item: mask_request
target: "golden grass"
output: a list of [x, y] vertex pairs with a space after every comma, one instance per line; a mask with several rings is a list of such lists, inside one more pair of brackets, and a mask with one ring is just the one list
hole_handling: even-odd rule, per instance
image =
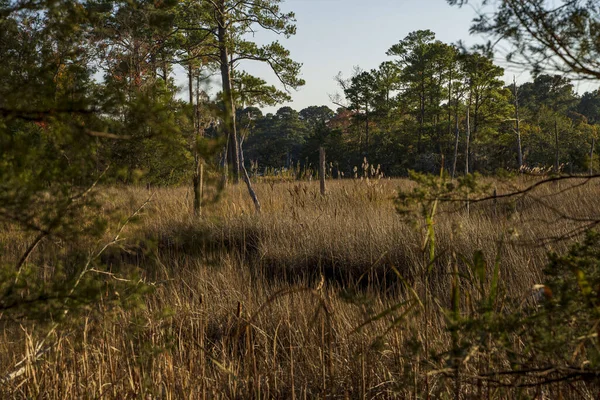
[[[114, 310], [99, 317], [84, 318], [80, 326], [68, 326], [52, 335], [50, 349], [39, 361], [30, 363], [24, 375], [0, 386], [3, 398], [192, 398], [424, 398], [426, 387], [433, 398], [451, 397], [452, 387], [436, 374], [426, 378], [419, 372], [423, 366], [408, 356], [412, 338], [428, 338], [431, 351], [443, 351], [449, 342], [442, 313], [434, 310], [427, 315], [413, 313], [384, 336], [394, 317], [392, 313], [356, 331], [367, 319], [408, 298], [407, 291], [391, 268], [395, 267], [418, 293], [423, 293], [423, 271], [427, 262], [423, 250], [424, 227], [410, 223], [397, 214], [393, 201], [399, 187], [409, 191], [414, 185], [406, 180], [328, 181], [328, 196], [320, 197], [318, 182], [257, 183], [255, 188], [264, 208], [261, 215], [253, 214], [253, 206], [242, 185], [229, 188], [221, 201], [206, 206], [200, 219], [192, 216], [191, 190], [184, 188], [159, 188], [139, 223], [128, 227], [125, 234], [146, 251], [131, 247], [129, 253], [110, 251], [103, 260], [109, 264], [134, 263], [155, 288], [142, 311]], [[600, 188], [593, 183], [562, 192], [570, 183], [546, 185], [534, 192], [535, 198], [472, 205], [469, 213], [446, 206], [436, 219], [437, 255], [431, 289], [440, 305], [450, 298], [450, 260], [453, 253], [468, 257], [481, 248], [491, 262], [500, 250], [502, 286], [507, 293], [528, 299], [533, 285], [539, 283], [548, 250], [564, 251], [569, 241], [536, 245], [541, 238], [565, 234], [583, 223], [557, 218], [558, 212], [580, 217], [598, 217]], [[0, 344], [1, 374], [10, 373], [24, 356], [31, 352], [45, 328], [29, 324], [19, 328], [5, 321]], [[133, 210], [151, 194], [143, 188], [103, 188], [102, 195], [106, 213], [113, 209]], [[5, 249], [5, 262], [26, 247], [27, 236], [7, 229], [1, 236]], [[44, 242], [31, 261], [50, 263], [69, 249]], [[528, 179], [507, 183], [491, 182], [502, 193], [532, 182]]]

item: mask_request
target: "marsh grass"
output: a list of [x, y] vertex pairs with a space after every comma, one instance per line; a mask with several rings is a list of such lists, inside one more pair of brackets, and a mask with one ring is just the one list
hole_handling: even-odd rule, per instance
[[[457, 273], [471, 275], [466, 261], [479, 249], [491, 266], [498, 256], [500, 289], [504, 295], [523, 299], [523, 304], [536, 301], [531, 289], [541, 282], [548, 251], [563, 252], [575, 238], [557, 241], [552, 238], [569, 235], [588, 222], [565, 219], [565, 215], [581, 218], [600, 218], [599, 187], [594, 181], [578, 188], [571, 183], [544, 185], [526, 197], [472, 204], [467, 211], [464, 203], [442, 205], [435, 220], [436, 256], [430, 277], [424, 279], [428, 263], [423, 220], [402, 218], [394, 205], [398, 190], [411, 191], [415, 184], [407, 180], [330, 180], [327, 197], [320, 196], [318, 182], [259, 182], [254, 185], [264, 210], [257, 214], [242, 185], [229, 188], [221, 200], [205, 207], [200, 218], [192, 215], [192, 190], [185, 188], [159, 188], [138, 222], [127, 227], [124, 234], [130, 241], [105, 253], [102, 261], [115, 271], [126, 265], [137, 267], [153, 290], [140, 310], [110, 309], [101, 302], [96, 306], [106, 313], [94, 313], [52, 334], [50, 349], [37, 361], [29, 362], [24, 376], [1, 384], [0, 393], [4, 398], [192, 398], [455, 398], [456, 383], [441, 372], [449, 366], [441, 355], [448, 352], [454, 339], [445, 313], [457, 284], [473, 303], [479, 299], [468, 280], [456, 280]], [[48, 328], [42, 324], [26, 323], [16, 324], [4, 319], [1, 330], [0, 361], [2, 377], [34, 350]], [[100, 190], [104, 213], [130, 213], [150, 195], [144, 187], [105, 187]], [[41, 243], [29, 261], [50, 275], [54, 264], [70, 260], [90, 243], [45, 242]], [[466, 398], [516, 398], [529, 397], [551, 398], [547, 388], [518, 391], [482, 389], [480, 383], [463, 384], [460, 395]], [[29, 236], [7, 225], [0, 234], [3, 247], [2, 262], [11, 262], [26, 248]], [[535, 177], [516, 180], [485, 182], [500, 194], [531, 184]], [[431, 309], [425, 314], [413, 302], [413, 296], [431, 296]], [[475, 369], [486, 360], [474, 359], [464, 369]], [[576, 392], [565, 389], [566, 398], [589, 389], [578, 387]], [[464, 301], [462, 313], [473, 309]], [[418, 343], [428, 342], [426, 353]]]

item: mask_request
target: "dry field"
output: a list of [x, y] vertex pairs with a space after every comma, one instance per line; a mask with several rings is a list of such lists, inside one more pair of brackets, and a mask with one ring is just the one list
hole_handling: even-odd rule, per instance
[[[0, 383], [1, 398], [98, 398], [189, 399], [216, 398], [454, 398], [453, 382], [435, 371], [445, 369], [445, 359], [428, 355], [445, 353], [450, 341], [442, 308], [450, 302], [451, 270], [456, 259], [472, 257], [475, 250], [482, 250], [490, 263], [499, 257], [502, 293], [534, 302], [532, 287], [540, 282], [548, 251], [563, 252], [572, 240], [553, 240], [568, 235], [600, 215], [600, 187], [596, 181], [580, 186], [565, 181], [541, 186], [524, 197], [472, 204], [468, 212], [463, 205], [442, 205], [435, 219], [436, 259], [430, 276], [424, 280], [430, 250], [424, 247], [426, 232], [423, 221], [398, 215], [394, 202], [398, 189], [409, 190], [415, 185], [407, 180], [328, 181], [328, 196], [320, 197], [318, 182], [256, 183], [256, 189], [264, 210], [257, 216], [243, 185], [229, 188], [218, 201], [206, 205], [201, 217], [193, 217], [191, 191], [186, 188], [158, 188], [136, 223], [128, 225], [122, 235], [129, 241], [104, 253], [101, 260], [110, 267], [134, 266], [153, 289], [145, 298], [145, 308], [130, 310], [117, 309], [81, 316], [80, 323], [47, 333], [47, 325], [2, 322], [0, 348], [1, 376], [12, 372], [23, 358], [34, 353], [41, 339], [45, 338], [42, 357], [25, 365], [22, 376]], [[106, 214], [121, 209], [125, 215], [133, 211], [152, 194], [144, 188], [101, 188], [100, 194]], [[43, 242], [29, 260], [45, 270], [75, 248], [98, 244]], [[7, 263], [25, 250], [28, 237], [7, 227], [0, 235], [4, 250], [0, 260]], [[488, 398], [553, 398], [548, 393], [486, 390], [465, 384], [460, 395], [471, 399], [484, 392]], [[488, 182], [500, 195], [534, 183], [534, 177], [506, 182]], [[429, 296], [435, 306], [423, 313], [410, 301], [413, 295]], [[425, 351], [414, 351], [415, 342], [426, 343]], [[463, 275], [469, 270], [459, 262]]]

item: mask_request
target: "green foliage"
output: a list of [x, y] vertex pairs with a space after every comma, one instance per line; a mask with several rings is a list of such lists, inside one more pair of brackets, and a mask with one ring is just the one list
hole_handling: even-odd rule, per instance
[[291, 96], [286, 92], [279, 90], [274, 86], [266, 84], [266, 81], [242, 71], [233, 75], [233, 87], [236, 97], [236, 104], [247, 105], [257, 105], [262, 106], [269, 105], [271, 106], [288, 101], [291, 101]]
[[308, 132], [307, 127], [301, 119], [298, 112], [289, 107], [281, 107], [275, 115], [269, 114], [263, 118], [259, 118], [254, 124], [245, 149], [249, 160], [258, 160], [259, 165], [263, 167], [271, 167], [275, 168], [282, 167], [290, 168], [299, 160], [301, 149], [305, 142]]
[[[507, 60], [516, 64], [529, 66], [536, 74], [545, 71], [555, 71], [589, 79], [600, 79], [600, 66], [598, 62], [600, 50], [597, 44], [600, 37], [599, 23], [600, 7], [596, 0], [562, 0], [556, 3], [539, 0], [508, 1], [494, 0], [484, 0], [480, 2], [470, 1], [490, 7], [486, 11], [474, 19], [471, 31], [489, 36], [493, 42], [501, 39], [509, 45]], [[469, 0], [448, 0], [448, 4], [463, 6]]]
[[[508, 86], [503, 82], [504, 69], [493, 62], [490, 46], [477, 46], [469, 50], [437, 41], [433, 32], [424, 30], [410, 33], [387, 51], [395, 60], [382, 63], [378, 68], [366, 72], [356, 66], [351, 77], [344, 79], [340, 73], [336, 78], [342, 93], [332, 98], [340, 107], [335, 114], [311, 118], [319, 107], [313, 106], [301, 111], [300, 116], [310, 133], [316, 131], [315, 120], [326, 124], [318, 132], [326, 132], [327, 139], [308, 135], [306, 141], [294, 140], [300, 149], [292, 158], [305, 167], [316, 162], [315, 153], [320, 145], [325, 145], [328, 160], [346, 176], [353, 176], [353, 169], [360, 166], [366, 155], [370, 163], [381, 166], [386, 175], [408, 175], [409, 170], [432, 173], [444, 168], [455, 176], [466, 169], [467, 152], [469, 161], [468, 172], [492, 174], [499, 170], [516, 171], [518, 167], [515, 105], [519, 105], [519, 130], [525, 167], [548, 171], [556, 162], [555, 121], [558, 127], [558, 163], [564, 173], [590, 172], [591, 146], [596, 137], [597, 125], [594, 108], [594, 94], [590, 93], [578, 98], [569, 79], [562, 76], [537, 74], [534, 80], [516, 87]], [[277, 115], [255, 117], [252, 134], [248, 140], [249, 160], [273, 168], [284, 167], [290, 163], [281, 154], [272, 158], [271, 153], [281, 152], [279, 142], [274, 140], [285, 128], [276, 125]], [[298, 128], [297, 121], [290, 120], [290, 129]], [[469, 147], [467, 151], [467, 129], [469, 133]]]
[[582, 115], [587, 119], [589, 124], [596, 124], [600, 123], [600, 91], [593, 92], [587, 92], [582, 95], [581, 100], [577, 106], [576, 111]]
[[477, 179], [477, 175], [466, 175], [455, 180], [450, 179], [448, 173], [442, 170], [439, 175], [424, 174], [413, 171], [409, 171], [410, 179], [418, 185], [411, 192], [400, 191], [396, 200], [397, 211], [402, 215], [427, 218], [434, 216], [439, 203], [457, 203], [466, 201], [470, 195], [480, 193], [486, 191], [489, 187], [482, 186]]
[[[502, 259], [502, 244], [491, 266], [483, 251], [475, 251], [472, 256], [456, 254], [451, 258], [452, 272], [448, 277], [451, 287], [449, 298], [442, 294], [429, 291], [427, 277], [424, 292], [419, 294], [426, 314], [431, 303], [438, 303], [446, 317], [445, 330], [451, 339], [449, 348], [431, 355], [430, 359], [442, 363], [447, 370], [444, 375], [453, 380], [458, 389], [466, 376], [498, 388], [544, 387], [556, 382], [595, 382], [600, 371], [600, 358], [598, 332], [600, 319], [600, 233], [588, 231], [584, 239], [575, 245], [564, 255], [550, 253], [548, 266], [543, 270], [543, 284], [537, 285], [529, 298], [508, 296], [502, 285], [501, 275]], [[432, 272], [433, 265], [438, 261], [435, 238], [435, 218], [439, 208], [480, 190], [474, 177], [469, 176], [455, 184], [444, 177], [443, 171], [438, 177], [411, 173], [411, 177], [418, 185], [411, 193], [399, 193], [397, 201], [399, 212], [425, 224], [423, 252], [428, 266], [426, 277]], [[426, 334], [424, 339], [415, 339], [416, 346], [411, 357], [416, 358], [429, 345]], [[409, 311], [404, 303], [399, 303], [396, 307]], [[379, 320], [383, 314], [368, 321]], [[394, 306], [386, 312], [396, 312]], [[475, 383], [466, 381], [463, 385]], [[434, 373], [430, 370], [423, 373]]]
[[[149, 58], [138, 58], [143, 46], [126, 47], [130, 40], [148, 44], [169, 29], [168, 5], [156, 8], [146, 4], [111, 2], [41, 2], [22, 4], [16, 1], [13, 8], [0, 10], [0, 56], [3, 60], [0, 71], [0, 222], [6, 231], [20, 236], [24, 242], [21, 254], [3, 255], [1, 269], [0, 307], [4, 316], [17, 320], [40, 320], [60, 323], [64, 317], [76, 317], [80, 312], [99, 311], [103, 306], [140, 306], [140, 297], [147, 289], [134, 270], [109, 270], [100, 260], [107, 247], [120, 243], [123, 226], [133, 220], [120, 221], [118, 214], [103, 210], [98, 197], [98, 186], [125, 171], [126, 180], [131, 182], [140, 171], [157, 180], [173, 183], [172, 172], [181, 169], [175, 160], [186, 158], [180, 129], [185, 125], [186, 108], [174, 99], [173, 88], [152, 73], [154, 66]], [[36, 248], [63, 247], [56, 257], [45, 259], [36, 254]], [[105, 69], [104, 79], [98, 80], [98, 67]]]
[[[469, 357], [485, 357], [490, 361], [477, 373], [499, 379], [494, 383], [499, 386], [521, 385], [546, 385], [556, 381], [593, 381], [599, 372], [600, 364], [597, 327], [600, 320], [598, 305], [598, 289], [600, 285], [600, 236], [595, 232], [588, 232], [584, 240], [573, 246], [569, 252], [563, 255], [551, 254], [549, 263], [544, 272], [544, 284], [536, 286], [532, 298], [524, 304], [522, 298], [509, 298], [499, 292], [498, 265], [503, 261], [497, 257], [491, 281], [486, 272], [487, 267], [481, 252], [476, 253], [472, 261], [464, 260], [475, 272], [470, 280], [478, 294], [470, 297], [479, 299], [472, 312], [455, 320], [455, 327], [461, 339], [462, 363]], [[510, 383], [502, 377], [519, 377], [518, 383]], [[549, 376], [537, 373], [541, 371], [548, 371]]]
[[[130, 138], [129, 140], [110, 143], [99, 151], [101, 163], [112, 166], [115, 171], [119, 171], [118, 179], [126, 183], [134, 183], [140, 180], [154, 184], [178, 184], [190, 176], [192, 155], [187, 134], [191, 129], [190, 118], [191, 111], [187, 104], [174, 98], [174, 93], [165, 86], [162, 81], [159, 80], [152, 85], [123, 97], [127, 100], [119, 105], [119, 109], [125, 109], [120, 118], [107, 118], [108, 129], [113, 132], [122, 132]], [[115, 110], [115, 114], [120, 112]]]

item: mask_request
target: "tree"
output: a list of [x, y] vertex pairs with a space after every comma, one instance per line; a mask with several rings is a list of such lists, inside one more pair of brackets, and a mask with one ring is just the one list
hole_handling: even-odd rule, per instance
[[549, 164], [549, 160], [553, 160], [554, 169], [558, 170], [560, 166], [560, 160], [568, 153], [564, 142], [575, 143], [571, 141], [576, 136], [573, 130], [574, 126], [573, 121], [569, 118], [568, 113], [576, 104], [577, 100], [571, 81], [563, 76], [542, 74], [535, 77], [534, 81], [525, 83], [518, 89], [522, 116], [538, 128], [531, 130], [531, 134], [524, 144], [530, 155], [530, 161], [538, 165]]
[[[90, 33], [93, 44], [97, 46], [100, 55], [96, 60], [106, 76], [117, 80], [124, 88], [130, 92], [153, 84], [160, 76], [168, 84], [168, 69], [165, 65], [165, 58], [169, 58], [172, 44], [170, 40], [174, 19], [174, 9], [172, 3], [155, 4], [150, 2], [137, 0], [129, 2], [112, 1], [97, 6], [90, 4], [99, 11], [92, 20], [93, 26]], [[162, 68], [162, 75], [158, 72]]]
[[467, 80], [458, 50], [457, 48], [452, 57], [453, 57], [455, 66], [449, 70], [449, 74], [450, 76], [448, 86], [449, 99], [448, 106], [449, 118], [451, 118], [451, 114], [453, 114], [454, 120], [454, 151], [452, 168], [451, 173], [452, 179], [456, 176], [459, 152], [460, 136], [460, 124], [461, 118], [459, 117], [463, 110], [463, 100], [467, 97], [469, 84]]
[[299, 111], [299, 117], [301, 121], [305, 124], [307, 130], [311, 133], [317, 130], [321, 125], [326, 124], [332, 119], [335, 114], [333, 110], [326, 106], [310, 106]]
[[[227, 154], [236, 183], [240, 174], [239, 149], [239, 139], [236, 133], [236, 112], [234, 79], [236, 75], [235, 66], [241, 61], [254, 61], [267, 63], [285, 88], [296, 88], [303, 85], [304, 81], [298, 77], [301, 65], [291, 59], [287, 50], [276, 41], [262, 46], [247, 40], [247, 35], [258, 27], [288, 37], [295, 35], [294, 14], [281, 12], [279, 5], [280, 0], [217, 0], [215, 1], [203, 1], [202, 4], [206, 9], [207, 18], [201, 26], [188, 26], [183, 23], [178, 27], [182, 29], [199, 30], [213, 37], [216, 43], [213, 50], [205, 55], [219, 66], [222, 86], [222, 100], [224, 107], [224, 126], [228, 140], [228, 149]], [[239, 74], [240, 83], [244, 78], [248, 82], [249, 78], [243, 74]], [[253, 80], [252, 85], [256, 86], [257, 81]], [[269, 88], [267, 91], [274, 94]]]
[[[15, 319], [44, 319], [57, 323], [79, 308], [95, 308], [101, 298], [105, 302], [126, 302], [139, 295], [138, 285], [118, 279], [104, 279], [93, 271], [104, 273], [99, 257], [107, 246], [96, 249], [94, 244], [107, 233], [110, 225], [119, 222], [103, 216], [95, 197], [95, 187], [106, 175], [102, 150], [117, 148], [116, 144], [131, 141], [135, 135], [125, 131], [124, 117], [136, 116], [135, 122], [145, 128], [134, 133], [145, 133], [135, 139], [171, 134], [174, 130], [172, 112], [164, 99], [171, 96], [163, 82], [157, 85], [145, 60], [136, 56], [143, 53], [131, 53], [127, 59], [105, 59], [106, 53], [98, 50], [112, 39], [98, 33], [122, 4], [118, 2], [66, 1], [6, 2], [0, 3], [0, 162], [0, 223], [24, 232], [26, 248], [20, 258], [1, 265], [0, 309]], [[50, 276], [42, 277], [33, 255], [37, 246], [53, 241], [90, 246], [90, 255], [82, 259], [81, 255], [70, 253], [48, 266]], [[106, 69], [111, 78], [98, 83], [94, 78], [97, 65], [113, 67]], [[118, 284], [127, 290], [113, 290]], [[110, 244], [121, 240], [118, 234]]]
[[467, 113], [469, 114], [469, 126], [465, 153], [468, 160], [466, 172], [473, 172], [477, 166], [478, 159], [483, 156], [474, 151], [472, 145], [477, 145], [485, 139], [479, 137], [482, 130], [496, 124], [501, 121], [510, 118], [509, 99], [510, 93], [503, 88], [504, 84], [500, 78], [504, 73], [503, 69], [492, 62], [491, 54], [484, 54], [476, 51], [464, 54], [461, 58], [462, 66], [465, 76], [468, 95]]
[[409, 35], [398, 43], [394, 45], [387, 51], [387, 55], [397, 57], [396, 63], [401, 71], [402, 88], [404, 92], [404, 96], [409, 98], [418, 105], [416, 116], [418, 121], [419, 127], [417, 147], [419, 153], [422, 149], [422, 143], [426, 113], [426, 106], [427, 90], [432, 81], [433, 70], [431, 60], [431, 51], [435, 38], [435, 34], [429, 30], [421, 30], [409, 33]]
[[[94, 62], [103, 73], [96, 96], [106, 101], [102, 107], [104, 120], [111, 132], [124, 132], [131, 140], [115, 143], [108, 143], [99, 149], [99, 165], [112, 165], [112, 175], [125, 182], [137, 181], [141, 177], [149, 183], [155, 184], [178, 183], [189, 176], [186, 166], [190, 159], [191, 149], [186, 146], [187, 140], [194, 125], [194, 116], [190, 110], [189, 115], [185, 104], [176, 98], [177, 89], [169, 75], [175, 54], [176, 46], [185, 44], [172, 31], [177, 14], [176, 3], [171, 1], [159, 3], [143, 1], [90, 3], [89, 8], [95, 11], [88, 32], [90, 49], [96, 47]], [[191, 126], [185, 126], [188, 115], [191, 119]]]
[[515, 131], [517, 138], [517, 150], [518, 164], [519, 170], [521, 173], [524, 165], [523, 160], [522, 142], [521, 135], [520, 126], [521, 120], [520, 122], [519, 105], [519, 92], [516, 83], [516, 78], [513, 77], [513, 94], [515, 110]]
[[[508, 61], [532, 68], [534, 72], [548, 71], [571, 74], [584, 79], [600, 79], [600, 28], [600, 3], [594, 0], [563, 0], [556, 2], [549, 2], [542, 0], [484, 0], [481, 4], [494, 6], [491, 11], [483, 12], [473, 21], [472, 32], [489, 35], [495, 41], [503, 40], [512, 46], [507, 55]], [[462, 6], [469, 0], [448, 0], [449, 4]]]
[[592, 92], [587, 92], [582, 95], [580, 101], [576, 107], [576, 111], [581, 114], [585, 116], [590, 124], [600, 124], [600, 91], [598, 90]]
[[186, 69], [188, 77], [188, 98], [190, 122], [188, 129], [188, 142], [193, 158], [193, 165], [192, 181], [194, 197], [194, 213], [197, 215], [201, 213], [204, 183], [204, 171], [206, 160], [214, 155], [206, 152], [207, 145], [205, 135], [205, 130], [214, 123], [216, 108], [205, 91], [201, 87], [211, 76], [214, 72], [215, 66], [207, 55], [216, 47], [216, 37], [200, 29], [179, 29], [183, 26], [202, 26], [209, 17], [207, 10], [202, 3], [195, 0], [181, 1], [177, 10], [174, 33], [175, 39], [175, 54], [174, 61]]
[[355, 117], [359, 120], [364, 120], [364, 126], [365, 138], [364, 145], [361, 139], [361, 152], [364, 157], [368, 157], [369, 151], [369, 133], [370, 115], [372, 111], [376, 95], [376, 79], [373, 73], [364, 71], [353, 76], [350, 80], [348, 87], [344, 89], [345, 96], [349, 103], [349, 108], [356, 111]]
[[251, 75], [243, 71], [236, 71], [232, 78], [235, 101], [241, 108], [248, 106], [271, 106], [291, 100], [290, 96], [287, 92], [279, 90], [274, 85], [267, 85], [266, 81], [262, 79]]
[[300, 150], [306, 139], [307, 132], [306, 127], [299, 118], [298, 112], [289, 107], [283, 107], [277, 110], [275, 117], [277, 121], [276, 124], [276, 147], [280, 150], [277, 152], [283, 155], [282, 163], [280, 165], [290, 168], [294, 162], [299, 160]]
[[370, 71], [375, 79], [375, 86], [377, 89], [374, 98], [374, 108], [380, 117], [390, 116], [388, 115], [395, 106], [394, 93], [400, 89], [401, 80], [400, 79], [400, 71], [395, 63], [388, 61], [379, 64], [378, 69]]
[[576, 105], [577, 100], [572, 82], [568, 78], [558, 75], [553, 76], [545, 74], [535, 76], [532, 82], [525, 83], [519, 88], [522, 107], [527, 108], [533, 112], [542, 104], [558, 113], [564, 114], [570, 109]]
[[[321, 151], [325, 155], [328, 145], [328, 141], [331, 131], [327, 126], [335, 114], [328, 106], [311, 106], [299, 111], [299, 117], [305, 127], [305, 142], [301, 149], [301, 157], [312, 164], [316, 164], [320, 161]], [[316, 156], [317, 152], [320, 155], [318, 160]], [[320, 168], [322, 164], [318, 164]]]
[[[451, 81], [456, 78], [452, 75], [456, 67], [456, 48], [435, 39], [435, 34], [428, 30], [411, 32], [407, 37], [389, 49], [387, 55], [397, 57], [396, 64], [399, 71], [398, 84], [396, 88], [401, 90], [400, 102], [417, 120], [418, 130], [416, 151], [421, 160], [429, 164], [426, 160], [430, 154], [440, 155], [451, 151], [451, 130], [448, 117], [444, 123], [442, 115], [444, 100], [448, 100], [450, 96]], [[424, 168], [431, 169], [431, 165], [423, 164]], [[449, 138], [444, 138], [445, 132], [449, 132]]]

